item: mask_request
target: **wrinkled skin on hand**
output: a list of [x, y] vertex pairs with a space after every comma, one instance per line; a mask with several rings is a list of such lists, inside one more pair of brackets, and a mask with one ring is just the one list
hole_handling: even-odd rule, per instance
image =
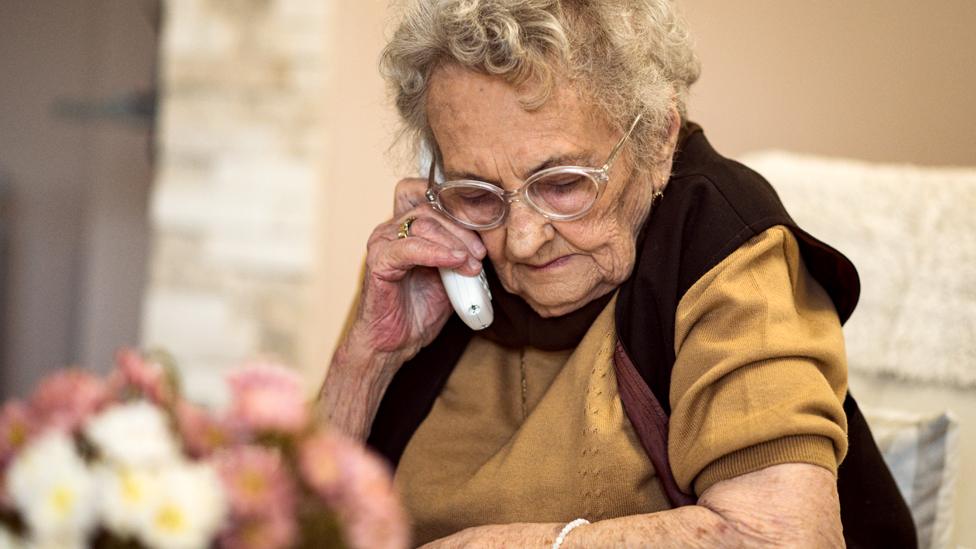
[[[394, 217], [376, 228], [368, 240], [365, 276], [356, 320], [350, 337], [357, 337], [375, 351], [396, 355], [399, 362], [408, 360], [437, 335], [453, 310], [439, 276], [438, 267], [453, 268], [466, 275], [477, 275], [481, 270], [481, 261], [485, 256], [485, 249], [476, 233], [453, 224], [428, 206], [424, 195], [426, 180], [411, 178], [398, 182], [395, 200]], [[397, 238], [403, 221], [415, 217], [407, 238]]]

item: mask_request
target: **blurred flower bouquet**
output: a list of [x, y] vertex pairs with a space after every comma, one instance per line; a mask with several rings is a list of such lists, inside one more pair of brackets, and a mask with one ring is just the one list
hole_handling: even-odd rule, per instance
[[246, 366], [229, 376], [233, 403], [224, 413], [216, 414], [181, 398], [171, 369], [131, 351], [121, 351], [114, 371], [106, 380], [80, 370], [63, 370], [44, 380], [27, 401], [7, 401], [0, 410], [0, 547], [223, 548], [347, 547], [398, 548], [408, 545], [408, 527], [385, 465], [359, 445], [316, 424], [298, 376], [285, 368], [264, 364]]

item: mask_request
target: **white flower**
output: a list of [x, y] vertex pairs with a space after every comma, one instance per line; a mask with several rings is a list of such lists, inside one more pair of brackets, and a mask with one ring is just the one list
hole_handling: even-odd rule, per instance
[[94, 524], [95, 519], [94, 496], [94, 482], [86, 465], [76, 453], [71, 438], [60, 432], [53, 431], [31, 442], [15, 459], [8, 470], [8, 493], [30, 529], [34, 543], [43, 546], [59, 546], [63, 547], [80, 546]]
[[170, 467], [161, 471], [158, 481], [159, 488], [141, 529], [140, 538], [146, 545], [161, 549], [188, 549], [209, 547], [218, 532], [227, 510], [226, 501], [218, 474], [211, 465], [204, 463], [196, 463]]
[[147, 521], [154, 501], [158, 498], [160, 475], [151, 470], [101, 465], [94, 470], [99, 494], [99, 509], [102, 523], [113, 533], [125, 538], [135, 536]]
[[106, 459], [118, 465], [130, 467], [158, 466], [172, 463], [179, 458], [179, 450], [168, 426], [167, 418], [159, 408], [143, 399], [132, 402], [116, 405], [90, 419], [85, 426], [85, 435], [101, 452]]
[[41, 540], [29, 540], [17, 549], [85, 549], [89, 546], [84, 538], [78, 538], [78, 539], [67, 541], [57, 539]]

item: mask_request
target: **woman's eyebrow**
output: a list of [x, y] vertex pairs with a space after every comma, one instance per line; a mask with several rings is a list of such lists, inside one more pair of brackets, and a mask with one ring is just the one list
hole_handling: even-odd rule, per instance
[[[591, 155], [584, 153], [568, 153], [553, 156], [538, 164], [523, 174], [521, 178], [523, 181], [527, 179], [532, 175], [542, 170], [559, 166], [577, 165], [588, 166], [587, 162], [591, 162]], [[453, 171], [444, 171], [445, 177], [448, 181], [465, 179], [479, 181], [491, 184], [501, 188], [502, 186], [498, 180], [482, 176], [473, 172]]]
[[554, 156], [537, 165], [523, 176], [523, 180], [538, 172], [552, 167], [574, 165], [583, 165], [590, 160], [590, 155], [580, 152], [576, 153], [570, 153]]
[[480, 176], [480, 175], [470, 172], [446, 171], [445, 170], [444, 175], [446, 181], [468, 180], [472, 180], [491, 184], [500, 188], [502, 187], [498, 181], [490, 178]]

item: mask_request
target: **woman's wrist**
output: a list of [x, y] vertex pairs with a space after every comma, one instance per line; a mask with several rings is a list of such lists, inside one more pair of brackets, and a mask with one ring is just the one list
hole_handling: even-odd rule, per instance
[[386, 333], [382, 330], [378, 330], [367, 321], [362, 319], [357, 319], [350, 327], [338, 349], [344, 350], [345, 353], [363, 367], [382, 368], [385, 373], [395, 374], [401, 365], [416, 354], [422, 344], [418, 341], [403, 341], [403, 335]]
[[588, 520], [582, 518], [578, 518], [569, 522], [561, 529], [552, 546], [552, 549], [561, 549], [561, 548], [567, 537], [574, 529], [591, 524]]
[[350, 334], [337, 349], [332, 360], [319, 396], [321, 407], [327, 420], [336, 428], [355, 439], [363, 440], [367, 438], [373, 419], [385, 392], [402, 362], [397, 353], [384, 353], [374, 351]]
[[369, 337], [368, 333], [357, 326], [353, 326], [345, 338], [336, 349], [330, 368], [334, 367], [347, 368], [351, 374], [378, 380], [391, 379], [399, 368], [405, 361], [402, 357], [403, 352], [395, 351], [379, 351], [373, 337]]

